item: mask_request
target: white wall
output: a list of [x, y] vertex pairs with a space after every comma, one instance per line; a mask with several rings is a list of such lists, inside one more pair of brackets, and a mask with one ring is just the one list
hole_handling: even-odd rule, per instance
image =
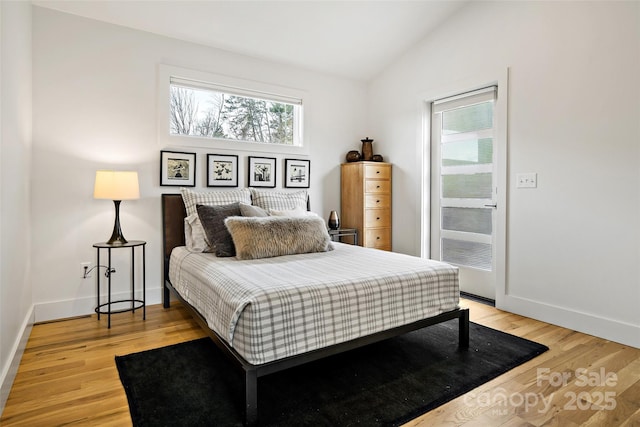
[[[120, 211], [123, 232], [127, 239], [147, 240], [147, 295], [149, 303], [160, 303], [162, 272], [160, 193], [179, 191], [176, 187], [159, 187], [159, 151], [163, 149], [198, 152], [198, 189], [204, 189], [205, 153], [210, 151], [158, 145], [156, 131], [156, 74], [160, 63], [298, 89], [306, 92], [312, 101], [304, 112], [308, 119], [304, 139], [311, 144], [311, 208], [325, 217], [339, 205], [339, 165], [350, 146], [361, 138], [365, 119], [365, 83], [303, 70], [74, 16], [34, 6], [33, 37], [34, 68], [32, 208], [33, 247], [32, 251], [34, 300], [37, 320], [66, 317], [91, 312], [95, 304], [95, 281], [80, 279], [79, 262], [96, 260], [92, 243], [107, 240], [113, 226], [113, 202], [92, 199], [95, 170], [103, 168], [138, 169], [141, 189], [141, 200], [123, 202]], [[127, 260], [117, 259], [122, 274], [116, 284], [116, 292], [128, 289]], [[250, 152], [242, 152], [240, 159], [245, 162]], [[240, 176], [241, 187], [246, 185], [246, 176]]]
[[32, 288], [30, 282], [30, 184], [31, 115], [31, 7], [29, 3], [2, 1], [0, 7], [0, 225], [0, 412], [3, 407], [9, 392], [32, 322]]
[[[421, 168], [418, 155], [422, 143], [420, 95], [458, 86], [464, 92], [464, 83], [494, 70], [496, 75], [510, 67], [509, 123], [506, 289], [498, 289], [498, 307], [596, 335], [640, 347], [640, 198], [640, 2], [474, 2], [465, 7], [371, 82], [369, 96], [370, 115], [368, 121], [379, 150], [394, 164], [393, 247], [398, 251], [419, 255]], [[517, 190], [514, 185], [516, 172], [538, 172], [538, 189]]]

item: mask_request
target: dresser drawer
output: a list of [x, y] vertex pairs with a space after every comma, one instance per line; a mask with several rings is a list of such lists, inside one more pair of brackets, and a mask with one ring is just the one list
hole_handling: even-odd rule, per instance
[[391, 196], [388, 194], [367, 194], [365, 197], [365, 208], [391, 208]]
[[365, 180], [365, 193], [391, 193], [391, 182], [388, 180]]
[[383, 165], [367, 164], [364, 168], [364, 175], [365, 179], [380, 179], [389, 180], [391, 177], [391, 168], [387, 166]]
[[365, 215], [364, 228], [370, 228], [391, 227], [391, 215], [389, 209], [365, 209]]
[[381, 229], [371, 229], [365, 230], [365, 237], [363, 246], [371, 248], [375, 248], [389, 250], [391, 249], [391, 228], [383, 228]]

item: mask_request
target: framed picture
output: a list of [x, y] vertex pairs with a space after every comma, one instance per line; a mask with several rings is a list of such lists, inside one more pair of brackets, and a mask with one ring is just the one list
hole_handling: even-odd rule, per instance
[[233, 155], [207, 154], [207, 187], [238, 187], [238, 155]]
[[263, 187], [274, 188], [276, 184], [276, 158], [257, 157], [249, 156], [248, 159], [248, 176], [249, 174], [248, 186], [253, 187]]
[[284, 185], [288, 188], [309, 188], [310, 164], [310, 160], [289, 159], [285, 159], [285, 180]]
[[160, 186], [176, 186], [195, 187], [196, 165], [196, 154], [183, 152], [161, 151], [160, 182]]

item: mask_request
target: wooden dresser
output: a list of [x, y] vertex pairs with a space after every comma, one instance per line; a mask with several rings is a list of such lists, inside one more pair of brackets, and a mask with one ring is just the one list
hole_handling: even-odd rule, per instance
[[356, 228], [360, 237], [358, 243], [362, 246], [391, 251], [391, 183], [392, 171], [391, 164], [379, 162], [362, 161], [341, 164], [341, 227], [348, 228]]

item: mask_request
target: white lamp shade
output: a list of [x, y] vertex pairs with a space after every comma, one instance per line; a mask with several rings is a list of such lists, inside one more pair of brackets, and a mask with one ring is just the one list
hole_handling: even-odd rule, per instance
[[134, 171], [118, 171], [98, 170], [96, 174], [94, 190], [94, 199], [126, 200], [139, 199], [140, 195], [139, 190], [138, 173]]

